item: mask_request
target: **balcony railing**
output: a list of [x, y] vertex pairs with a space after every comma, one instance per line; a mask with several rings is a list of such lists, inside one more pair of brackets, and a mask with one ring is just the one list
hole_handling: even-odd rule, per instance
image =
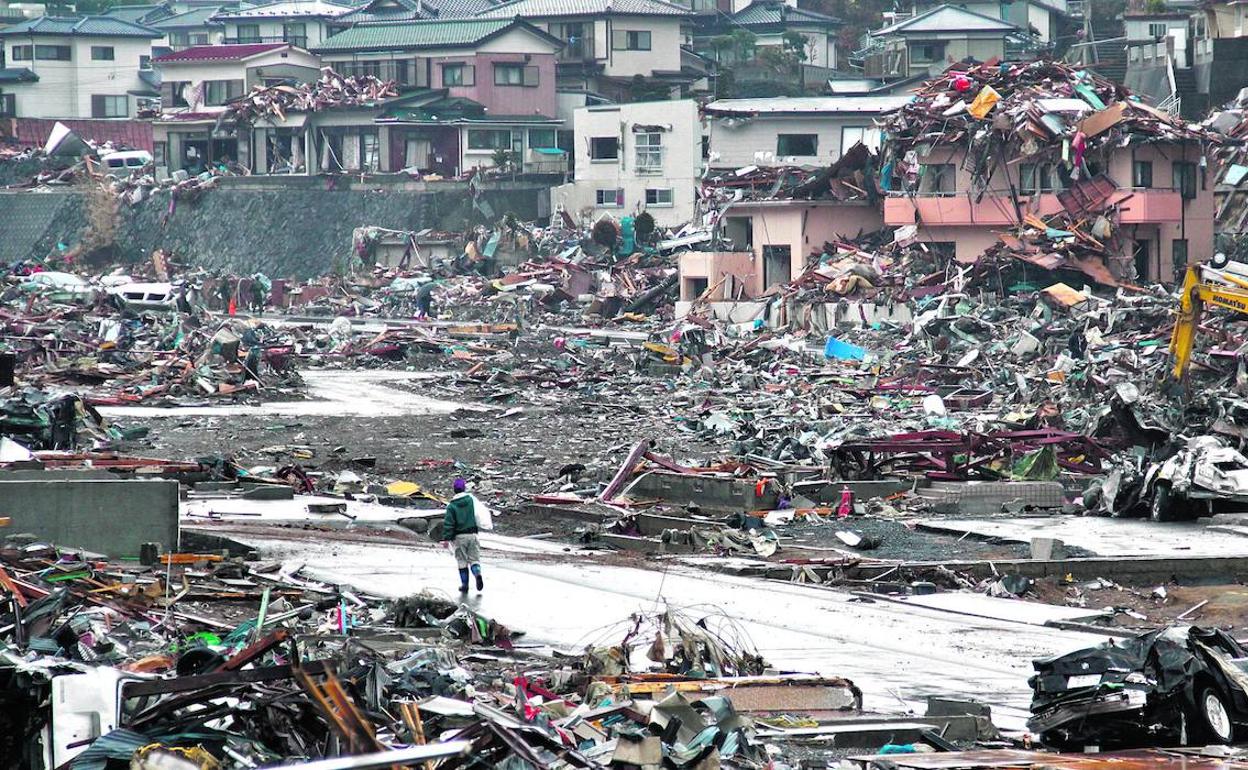
[[272, 35], [268, 36], [260, 35], [244, 35], [246, 36], [228, 37], [223, 38], [223, 44], [249, 44], [279, 42], [285, 42], [303, 48], [307, 48], [307, 35], [300, 36]]

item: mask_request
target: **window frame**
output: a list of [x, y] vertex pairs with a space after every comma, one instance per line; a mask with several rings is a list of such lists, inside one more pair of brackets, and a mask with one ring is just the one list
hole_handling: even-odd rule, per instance
[[[62, 45], [36, 44], [35, 43], [33, 53], [35, 61], [72, 61], [72, 46]], [[49, 51], [53, 52], [55, 55], [46, 55]]]
[[[466, 150], [474, 152], [492, 152], [502, 149], [513, 151], [514, 139], [512, 129], [469, 128], [466, 143]], [[492, 141], [487, 147], [479, 144], [474, 145], [474, 138], [487, 134], [494, 135], [495, 140], [505, 134], [506, 140], [505, 144], [498, 144]]]
[[[464, 62], [450, 62], [440, 64], [441, 69], [442, 87], [475, 87], [475, 66]], [[448, 82], [447, 77], [447, 72], [458, 72], [458, 82]]]
[[[920, 193], [939, 195], [951, 195], [957, 193], [957, 167], [955, 163], [920, 163]], [[926, 171], [933, 168], [934, 172]]]
[[[306, 48], [308, 39], [307, 22], [283, 22], [282, 27], [282, 36], [283, 42], [287, 42], [300, 48]], [[292, 28], [298, 28], [303, 31], [292, 34]]]
[[634, 146], [634, 158], [635, 168], [638, 173], [660, 173], [663, 169], [663, 132], [659, 131], [633, 132]]
[[1187, 161], [1174, 161], [1171, 166], [1172, 172], [1172, 188], [1180, 193], [1182, 200], [1194, 200], [1198, 195], [1197, 178], [1198, 170], [1196, 162]]
[[12, 46], [10, 53], [10, 57], [12, 61], [33, 61], [34, 52], [34, 48], [33, 44], [25, 44]]
[[[599, 208], [623, 208], [624, 204], [624, 199], [623, 190], [619, 188], [595, 188], [595, 206]], [[605, 202], [603, 193], [613, 193], [612, 202]]]
[[[91, 98], [92, 108], [92, 118], [101, 118], [110, 119], [130, 117], [130, 111], [129, 96], [124, 94], [92, 94]], [[118, 104], [122, 105], [120, 111], [116, 110]]]
[[[819, 135], [815, 133], [777, 133], [776, 138], [776, 157], [818, 157], [819, 147]], [[786, 143], [791, 143], [800, 140], [810, 140], [811, 153], [794, 152], [790, 151], [786, 152], [783, 148]]]
[[[244, 81], [236, 79], [229, 79], [225, 80], [203, 80], [203, 106], [226, 106], [230, 100], [241, 97], [245, 89]], [[219, 93], [220, 88], [225, 90], [223, 94]], [[214, 90], [219, 92], [214, 94]]]
[[[554, 128], [531, 128], [527, 130], [526, 140], [530, 149], [538, 148], [545, 149], [558, 149], [558, 131]], [[535, 134], [543, 135], [547, 134], [551, 137], [549, 143], [534, 139]]]
[[[618, 136], [590, 136], [589, 157], [591, 162], [602, 163], [614, 163], [619, 161], [620, 155], [620, 141]], [[597, 155], [596, 150], [599, 142], [614, 142], [614, 152], [610, 157]]]
[[92, 61], [116, 61], [115, 46], [93, 46], [90, 47], [90, 56]]
[[[523, 87], [525, 78], [525, 64], [517, 62], [495, 62], [493, 65], [493, 79], [495, 87]], [[500, 82], [500, 76], [504, 73], [516, 73], [519, 79], [514, 82]]]
[[[674, 206], [674, 193], [673, 188], [646, 188], [645, 193], [645, 204], [648, 208], [652, 207], [661, 208], [669, 208]], [[660, 193], [666, 193], [666, 201], [660, 200]], [[652, 193], [655, 194], [652, 201]]]
[[1132, 188], [1137, 189], [1153, 189], [1155, 181], [1153, 164], [1153, 160], [1140, 160], [1132, 158]]
[[652, 50], [653, 42], [652, 30], [612, 30], [612, 51], [634, 51], [643, 52]]
[[[240, 44], [250, 44], [262, 42], [261, 25], [257, 23], [251, 23], [247, 24], [237, 24], [235, 28], [236, 30], [236, 42]], [[244, 34], [244, 30], [247, 30], [247, 35]]]

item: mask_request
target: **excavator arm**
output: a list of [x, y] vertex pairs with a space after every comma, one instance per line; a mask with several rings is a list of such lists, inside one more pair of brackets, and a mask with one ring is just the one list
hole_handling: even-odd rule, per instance
[[1206, 280], [1204, 272], [1206, 268], [1193, 264], [1186, 272], [1181, 291], [1179, 309], [1170, 344], [1170, 351], [1173, 362], [1172, 376], [1175, 381], [1182, 381], [1186, 376], [1200, 319], [1206, 304], [1224, 308], [1248, 316], [1248, 280], [1231, 273], [1216, 271], [1216, 278], [1228, 284]]

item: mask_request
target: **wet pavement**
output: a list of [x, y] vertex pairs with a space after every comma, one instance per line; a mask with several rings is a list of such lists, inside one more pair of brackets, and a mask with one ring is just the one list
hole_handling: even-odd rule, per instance
[[[923, 710], [923, 700], [930, 695], [969, 697], [992, 705], [995, 722], [1004, 729], [1022, 729], [1031, 695], [1027, 684], [1032, 659], [1068, 651], [1102, 641], [1102, 636], [879, 601], [866, 601], [845, 591], [711, 573], [676, 562], [656, 563], [653, 570], [610, 565], [563, 545], [540, 541], [484, 535], [486, 590], [469, 598], [475, 609], [527, 634], [524, 641], [575, 651], [595, 642], [616, 641], [610, 629], [636, 611], [653, 611], [664, 603], [718, 617], [746, 632], [770, 663], [778, 669], [850, 677], [864, 690], [867, 708], [880, 711]], [[318, 578], [398, 597], [426, 587], [443, 586], [451, 596], [458, 579], [451, 555], [432, 544], [405, 546], [242, 538], [260, 548], [264, 556], [307, 565]]]

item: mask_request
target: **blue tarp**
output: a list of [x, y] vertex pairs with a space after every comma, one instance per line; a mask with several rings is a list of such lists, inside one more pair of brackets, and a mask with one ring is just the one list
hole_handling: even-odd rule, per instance
[[863, 360], [866, 355], [866, 350], [833, 337], [829, 337], [825, 347], [825, 357], [846, 360]]

